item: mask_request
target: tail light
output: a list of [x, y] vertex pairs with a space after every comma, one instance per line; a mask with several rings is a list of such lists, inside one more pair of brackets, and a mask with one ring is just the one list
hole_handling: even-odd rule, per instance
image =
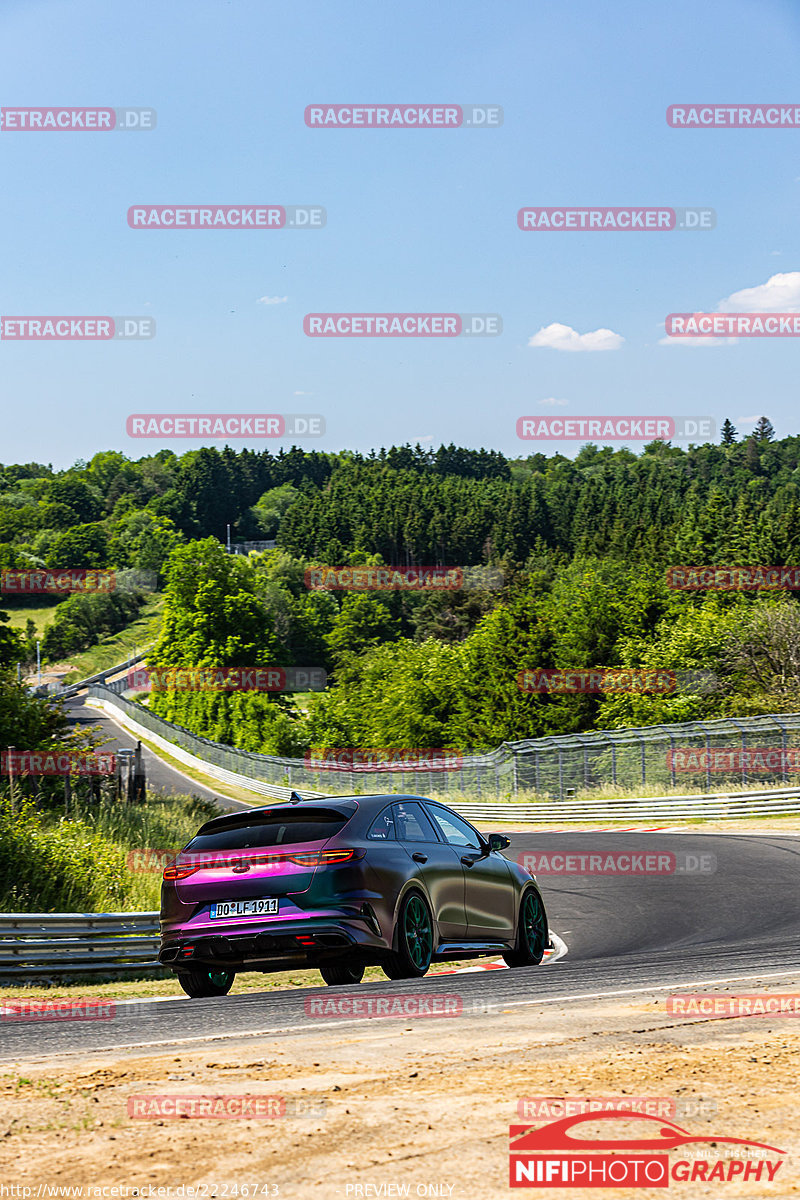
[[365, 857], [365, 850], [343, 849], [324, 850], [283, 854], [240, 857], [221, 857], [177, 864], [172, 864], [164, 869], [163, 879], [168, 882], [183, 880], [199, 870], [208, 868], [231, 869], [240, 865], [250, 866], [277, 865], [288, 863], [304, 867], [316, 867], [330, 865], [337, 865]]
[[172, 865], [165, 868], [163, 872], [163, 877], [164, 881], [175, 881], [183, 879], [192, 874], [199, 869], [199, 865], [192, 865], [187, 864], [183, 865]]
[[364, 852], [351, 849], [335, 849], [310, 852], [304, 852], [283, 856], [288, 861], [301, 866], [313, 866], [313, 867], [339, 864], [363, 857]]

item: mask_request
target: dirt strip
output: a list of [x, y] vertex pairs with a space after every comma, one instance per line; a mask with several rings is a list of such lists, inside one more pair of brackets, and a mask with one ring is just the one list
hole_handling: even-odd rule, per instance
[[[773, 1182], [739, 1175], [722, 1186], [725, 1197], [800, 1196], [800, 1123], [797, 1118], [797, 1081], [800, 1074], [800, 1018], [681, 1019], [668, 1014], [664, 992], [638, 997], [508, 1009], [475, 1017], [382, 1019], [339, 1027], [335, 1018], [320, 1020], [314, 1036], [230, 1040], [205, 1051], [50, 1058], [6, 1067], [0, 1077], [0, 1179], [11, 1186], [31, 1188], [31, 1200], [57, 1194], [48, 1187], [82, 1186], [73, 1196], [130, 1195], [178, 1197], [233, 1196], [325, 1197], [444, 1196], [464, 1200], [509, 1196], [509, 1124], [541, 1125], [562, 1115], [557, 1102], [544, 1111], [534, 1097], [573, 1098], [650, 1102], [650, 1111], [699, 1137], [753, 1139], [786, 1151]], [[128, 1102], [156, 1095], [195, 1097], [222, 1096], [229, 1112], [240, 1095], [261, 1096], [262, 1111], [287, 1112], [264, 1119], [182, 1116], [130, 1117]], [[670, 1163], [706, 1155], [710, 1163], [740, 1151], [717, 1142], [670, 1151]], [[718, 1182], [672, 1181], [672, 1193], [692, 1200], [720, 1194]], [[576, 1195], [631, 1196], [631, 1189], [539, 1188], [536, 1195], [564, 1199]], [[725, 988], [725, 992], [800, 992], [798, 979]], [[653, 1137], [655, 1123], [638, 1120], [625, 1129], [626, 1136]], [[581, 1127], [580, 1136], [608, 1136], [608, 1123], [595, 1120]], [[664, 1188], [636, 1188], [640, 1200], [664, 1196]], [[153, 1102], [139, 1100], [140, 1113]], [[492, 1000], [489, 974], [485, 999]]]

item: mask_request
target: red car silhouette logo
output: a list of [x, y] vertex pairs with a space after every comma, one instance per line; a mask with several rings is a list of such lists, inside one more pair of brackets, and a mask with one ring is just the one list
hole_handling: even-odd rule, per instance
[[[787, 1153], [771, 1145], [739, 1138], [727, 1138], [711, 1135], [697, 1137], [666, 1119], [620, 1110], [611, 1110], [592, 1114], [579, 1114], [563, 1118], [538, 1128], [524, 1125], [510, 1125], [511, 1153], [562, 1152], [584, 1153], [588, 1150], [663, 1151], [691, 1144], [708, 1142], [733, 1144], [754, 1147], [779, 1154]], [[569, 1132], [573, 1126], [582, 1122], [594, 1122], [608, 1119], [649, 1121], [659, 1126], [658, 1135], [651, 1138], [629, 1139], [591, 1139], [576, 1137]]]

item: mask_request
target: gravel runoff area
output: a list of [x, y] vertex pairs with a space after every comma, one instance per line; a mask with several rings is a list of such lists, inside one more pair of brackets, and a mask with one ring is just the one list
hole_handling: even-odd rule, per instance
[[[543, 1123], [538, 1097], [642, 1101], [697, 1137], [753, 1139], [786, 1151], [773, 1181], [736, 1178], [722, 1187], [728, 1198], [800, 1195], [800, 1124], [797, 1119], [800, 1029], [796, 1018], [754, 1016], [716, 1019], [669, 1015], [666, 989], [616, 997], [552, 1000], [492, 1011], [492, 973], [486, 975], [487, 1012], [447, 1018], [381, 1018], [355, 1023], [328, 1016], [306, 1032], [219, 1040], [202, 1044], [54, 1057], [0, 1065], [0, 1178], [20, 1199], [71, 1194], [75, 1197], [126, 1196], [243, 1196], [319, 1197], [444, 1196], [467, 1200], [509, 1196], [509, 1125]], [[258, 1096], [266, 1119], [189, 1117], [129, 1115], [129, 1104], [146, 1112], [155, 1096], [222, 1097], [229, 1112], [235, 1096]], [[705, 1174], [730, 1152], [719, 1142], [670, 1151], [670, 1162], [685, 1161]], [[725, 986], [727, 992], [800, 992], [799, 976]], [[718, 1182], [669, 1182], [687, 1200], [720, 1195]], [[663, 1197], [664, 1188], [605, 1189], [605, 1196]], [[596, 1191], [539, 1187], [536, 1194], [563, 1199]], [[601, 1121], [582, 1127], [584, 1136], [602, 1136]], [[628, 1136], [644, 1136], [632, 1121]], [[557, 1099], [548, 1119], [560, 1116]], [[339, 1000], [354, 993], [337, 988]]]

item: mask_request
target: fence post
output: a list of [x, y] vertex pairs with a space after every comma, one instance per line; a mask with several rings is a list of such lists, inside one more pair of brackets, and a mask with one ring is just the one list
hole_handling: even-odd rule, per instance
[[784, 783], [788, 783], [788, 744], [786, 728], [784, 723], [777, 717], [773, 718], [779, 726], [781, 731], [782, 755], [782, 778]]
[[706, 727], [705, 732], [706, 764], [706, 782], [707, 788], [710, 792], [711, 786], [711, 771], [710, 748], [710, 735]]
[[742, 778], [742, 785], [748, 782], [747, 776], [746, 759], [746, 731], [738, 721], [732, 718], [729, 718], [732, 724], [739, 730], [740, 736], [742, 756], [742, 768], [741, 772]]
[[138, 801], [142, 802], [146, 800], [146, 772], [143, 758], [141, 741], [137, 741], [136, 749], [134, 753], [133, 762], [133, 775], [132, 782], [133, 798]]
[[12, 746], [8, 746], [8, 752], [7, 761], [9, 781], [9, 791], [11, 812], [13, 815], [16, 811], [16, 802], [14, 782], [13, 761], [13, 755], [16, 749]]

